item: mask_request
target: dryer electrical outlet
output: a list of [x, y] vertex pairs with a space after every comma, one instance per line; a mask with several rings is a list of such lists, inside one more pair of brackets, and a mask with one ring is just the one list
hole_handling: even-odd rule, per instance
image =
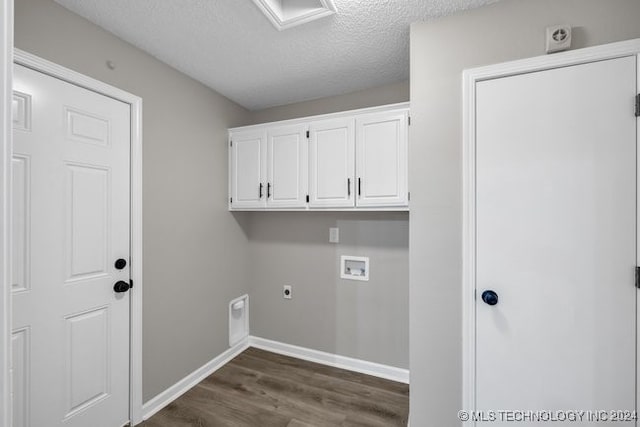
[[292, 299], [292, 286], [290, 285], [284, 285], [283, 288], [283, 298], [286, 299]]

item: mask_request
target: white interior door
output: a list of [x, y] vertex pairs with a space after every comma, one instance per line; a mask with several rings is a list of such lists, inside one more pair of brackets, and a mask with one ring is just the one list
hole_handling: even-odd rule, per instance
[[129, 421], [129, 292], [114, 293], [114, 284], [120, 281], [124, 291], [129, 281], [129, 265], [117, 269], [115, 261], [120, 258], [129, 263], [130, 225], [130, 106], [126, 104], [21, 66], [14, 66], [14, 188], [13, 290], [13, 388], [14, 426], [120, 427]]
[[309, 182], [310, 207], [354, 207], [355, 136], [354, 119], [346, 118], [312, 122], [310, 126], [309, 153], [309, 165], [310, 169]]
[[234, 132], [231, 136], [231, 186], [232, 208], [261, 208], [265, 206], [266, 200], [266, 140], [265, 133], [261, 130], [256, 131]]
[[408, 171], [407, 163], [408, 138], [407, 133], [408, 113], [404, 112], [378, 113], [356, 118], [356, 176], [357, 194], [356, 205], [364, 207], [371, 206], [404, 206], [408, 205], [407, 175]]
[[[636, 262], [636, 120], [632, 106], [636, 89], [636, 57], [628, 57], [485, 81], [476, 84], [476, 192], [476, 252], [476, 404], [478, 410], [636, 410], [636, 292], [633, 275]], [[477, 425], [515, 425], [511, 422], [481, 422]], [[491, 296], [488, 289], [498, 294], [497, 305], [491, 305]], [[581, 422], [567, 425], [597, 425], [586, 418]], [[541, 425], [533, 422], [521, 422], [517, 425]]]
[[308, 171], [307, 161], [308, 157], [308, 144], [306, 136], [307, 125], [294, 125], [273, 128], [269, 129], [267, 139], [268, 143], [267, 154], [268, 161], [267, 168], [267, 207], [306, 207]]

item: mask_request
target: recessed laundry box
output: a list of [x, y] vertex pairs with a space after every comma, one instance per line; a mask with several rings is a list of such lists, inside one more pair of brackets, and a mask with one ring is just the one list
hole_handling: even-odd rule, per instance
[[249, 333], [249, 296], [246, 294], [233, 300], [229, 304], [229, 344], [231, 347], [235, 345], [248, 337]]

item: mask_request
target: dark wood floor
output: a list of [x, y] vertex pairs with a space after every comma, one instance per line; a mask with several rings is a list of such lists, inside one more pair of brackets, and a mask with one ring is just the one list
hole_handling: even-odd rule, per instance
[[299, 427], [322, 426], [374, 426], [379, 427], [406, 426], [409, 406], [409, 389], [408, 385], [300, 360], [256, 349], [251, 347], [141, 425], [145, 427], [184, 427], [188, 426], [209, 427]]

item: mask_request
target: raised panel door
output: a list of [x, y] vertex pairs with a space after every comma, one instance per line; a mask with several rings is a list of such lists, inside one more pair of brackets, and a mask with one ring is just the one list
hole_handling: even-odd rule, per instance
[[309, 183], [310, 207], [326, 208], [335, 207], [354, 207], [355, 163], [355, 122], [353, 118], [345, 118], [312, 122], [310, 126], [309, 153]]
[[407, 131], [408, 116], [406, 111], [397, 111], [366, 115], [356, 118], [356, 207], [367, 207], [406, 206], [408, 202], [407, 175], [408, 170], [407, 163], [408, 140]]
[[130, 106], [126, 104], [16, 64], [14, 68], [14, 141], [13, 174], [14, 258], [12, 287], [13, 317], [13, 386], [15, 426], [111, 427], [124, 425], [129, 419], [129, 389], [130, 293], [114, 293], [114, 282], [129, 280], [129, 264], [123, 269], [116, 269], [114, 263], [119, 257], [129, 261], [130, 229]]
[[266, 201], [266, 176], [265, 172], [266, 164], [266, 139], [265, 134], [262, 130], [241, 132], [233, 132], [230, 137], [231, 141], [231, 164], [230, 168], [231, 180], [231, 209], [250, 208], [264, 208]]
[[296, 125], [292, 126], [274, 127], [267, 130], [267, 139], [268, 143], [267, 154], [268, 161], [267, 166], [267, 207], [286, 208], [297, 208], [306, 206], [308, 171], [307, 163], [308, 143], [306, 135], [308, 127], [304, 125]]

